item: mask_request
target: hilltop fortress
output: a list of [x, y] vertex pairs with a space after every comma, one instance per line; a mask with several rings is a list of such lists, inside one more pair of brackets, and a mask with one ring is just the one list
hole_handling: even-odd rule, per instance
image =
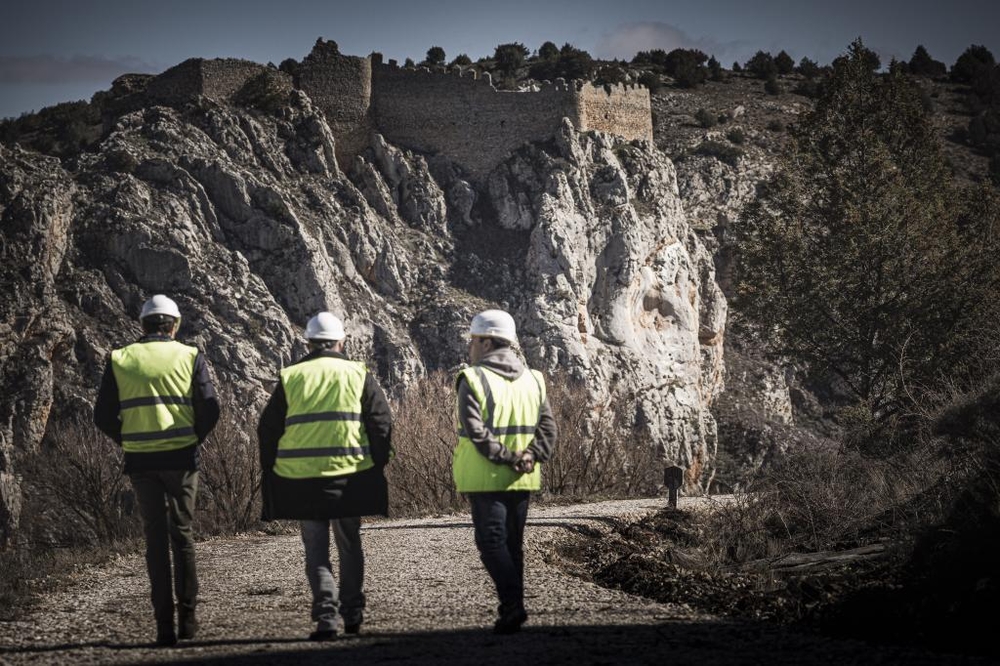
[[201, 95], [221, 101], [237, 100], [255, 90], [304, 91], [325, 115], [335, 137], [338, 163], [344, 168], [367, 146], [372, 132], [380, 133], [391, 143], [426, 154], [442, 153], [468, 171], [472, 178], [481, 179], [509, 153], [524, 143], [549, 140], [567, 117], [579, 131], [596, 130], [631, 139], [652, 140], [652, 117], [648, 89], [637, 85], [595, 86], [588, 82], [544, 82], [526, 91], [499, 91], [493, 86], [489, 74], [479, 75], [476, 71], [450, 72], [398, 67], [394, 60], [384, 65], [380, 53], [365, 57], [342, 55], [334, 42], [320, 39], [292, 74], [248, 61], [232, 59], [190, 59], [143, 83], [141, 91], [134, 75], [127, 75], [114, 82], [120, 92], [138, 93], [152, 102], [171, 103]]

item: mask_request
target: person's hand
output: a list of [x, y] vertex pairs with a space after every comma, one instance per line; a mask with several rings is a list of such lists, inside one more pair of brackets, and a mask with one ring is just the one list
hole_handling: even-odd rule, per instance
[[514, 470], [519, 473], [525, 474], [530, 473], [533, 471], [535, 463], [535, 458], [533, 453], [529, 450], [525, 450], [520, 455], [513, 465]]

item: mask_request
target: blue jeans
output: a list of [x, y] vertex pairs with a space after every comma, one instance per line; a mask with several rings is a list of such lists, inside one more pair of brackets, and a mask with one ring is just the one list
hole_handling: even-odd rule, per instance
[[[350, 517], [330, 520], [300, 520], [301, 533], [305, 552], [306, 572], [312, 593], [312, 618], [317, 624], [317, 631], [336, 630], [338, 610], [346, 625], [362, 623], [365, 604], [365, 596], [363, 591], [364, 563], [360, 531], [360, 517]], [[339, 589], [334, 580], [330, 558], [330, 528], [332, 524], [339, 562]]]
[[475, 533], [475, 541], [482, 561], [496, 587], [501, 609], [523, 608], [524, 585], [523, 580], [523, 540], [530, 495], [529, 491], [505, 491], [468, 493]]

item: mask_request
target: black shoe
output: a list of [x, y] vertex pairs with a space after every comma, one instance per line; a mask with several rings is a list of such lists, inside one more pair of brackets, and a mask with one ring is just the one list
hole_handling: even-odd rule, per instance
[[337, 632], [334, 628], [329, 630], [321, 630], [313, 631], [309, 636], [309, 640], [312, 641], [323, 642], [336, 640]]
[[494, 634], [508, 635], [519, 632], [523, 623], [527, 620], [528, 616], [524, 608], [519, 606], [504, 610], [502, 608], [499, 619], [494, 624]]
[[350, 624], [345, 624], [344, 630], [346, 634], [351, 634], [355, 635], [360, 633], [361, 626], [361, 622]]
[[171, 627], [158, 629], [155, 643], [157, 646], [164, 647], [173, 646], [177, 644], [178, 640], [176, 635], [172, 626]]
[[187, 613], [179, 614], [178, 629], [178, 637], [183, 640], [193, 639], [197, 633], [198, 627], [198, 623], [194, 612]]

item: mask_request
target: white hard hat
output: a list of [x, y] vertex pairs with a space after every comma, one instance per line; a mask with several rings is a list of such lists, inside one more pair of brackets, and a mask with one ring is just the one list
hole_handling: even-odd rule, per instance
[[511, 315], [501, 310], [486, 310], [476, 315], [471, 322], [469, 334], [474, 337], [485, 337], [502, 339], [512, 344], [517, 344], [517, 340], [515, 323]]
[[158, 294], [153, 296], [144, 303], [139, 317], [140, 321], [151, 315], [165, 315], [177, 319], [181, 317], [179, 310], [175, 302], [163, 294]]
[[336, 341], [343, 340], [346, 336], [343, 325], [340, 319], [331, 313], [323, 311], [311, 318], [307, 324], [306, 331], [306, 337], [309, 340], [326, 341]]

